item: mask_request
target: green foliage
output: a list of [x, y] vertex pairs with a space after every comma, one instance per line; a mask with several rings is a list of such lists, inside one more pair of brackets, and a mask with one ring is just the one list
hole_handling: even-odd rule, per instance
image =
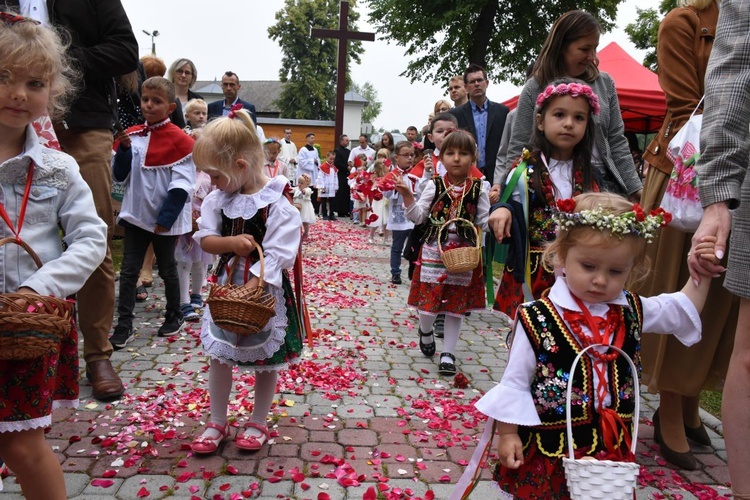
[[370, 101], [364, 106], [361, 119], [363, 123], [368, 123], [372, 124], [382, 110], [382, 103], [378, 98], [378, 93], [371, 82], [367, 81], [361, 86], [354, 82], [351, 83], [350, 89]]
[[677, 0], [662, 0], [659, 7], [659, 13], [654, 8], [644, 9], [636, 8], [638, 16], [635, 22], [627, 25], [625, 31], [637, 49], [648, 50], [642, 64], [653, 71], [657, 72], [658, 68], [656, 48], [658, 41], [658, 32], [660, 21], [669, 11], [677, 6]]
[[371, 10], [369, 19], [383, 38], [405, 48], [405, 55], [410, 61], [402, 74], [412, 80], [446, 84], [450, 76], [462, 73], [469, 63], [476, 63], [485, 67], [491, 80], [512, 82], [518, 84], [523, 83], [526, 66], [535, 59], [553, 22], [565, 12], [576, 9], [586, 10], [597, 17], [605, 31], [613, 26], [620, 0], [460, 0], [432, 0], [425, 2], [414, 2], [410, 0], [367, 0]]
[[[337, 65], [337, 53], [338, 43], [336, 39], [311, 37], [311, 28], [338, 29], [339, 17], [339, 0], [285, 0], [285, 7], [276, 13], [276, 23], [268, 29], [269, 37], [279, 43], [283, 53], [279, 75], [284, 86], [277, 102], [281, 117], [299, 119], [333, 120], [335, 116]], [[361, 43], [349, 41], [347, 59], [349, 65], [353, 59], [358, 63], [363, 50]], [[355, 8], [355, 2], [350, 0], [348, 30], [356, 30], [356, 22], [359, 16]]]

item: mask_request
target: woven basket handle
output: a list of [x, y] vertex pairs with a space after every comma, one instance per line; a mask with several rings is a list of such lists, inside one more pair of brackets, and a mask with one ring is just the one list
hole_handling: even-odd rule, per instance
[[442, 256], [444, 252], [440, 243], [442, 236], [443, 229], [452, 223], [462, 222], [474, 228], [476, 235], [476, 248], [481, 248], [481, 229], [476, 226], [471, 222], [463, 218], [452, 218], [444, 223], [440, 228], [438, 234], [437, 244], [440, 256]]
[[43, 264], [39, 257], [25, 241], [21, 240], [14, 236], [15, 237], [8, 237], [0, 239], [0, 247], [8, 243], [13, 243], [23, 248], [34, 261], [39, 269]]
[[[264, 272], [265, 270], [264, 255], [263, 251], [261, 247], [258, 243], [254, 241], [255, 248], [258, 252], [260, 265], [259, 286], [261, 289], [264, 285]], [[227, 284], [231, 284], [231, 280], [233, 273], [235, 269], [240, 256], [236, 255], [234, 259], [227, 275]], [[0, 243], [2, 243], [1, 239]]]
[[630, 356], [621, 349], [613, 345], [597, 344], [593, 344], [580, 351], [574, 360], [569, 376], [566, 393], [566, 421], [569, 457], [574, 460], [574, 446], [572, 432], [571, 407], [571, 398], [573, 383], [575, 369], [582, 356], [590, 349], [597, 346], [603, 346], [618, 351], [626, 359], [630, 366], [631, 372], [634, 378], [635, 398], [635, 406], [633, 418], [633, 433], [631, 441], [631, 452], [635, 454], [637, 443], [637, 439], [639, 423], [640, 405], [640, 390], [637, 370], [635, 365]]

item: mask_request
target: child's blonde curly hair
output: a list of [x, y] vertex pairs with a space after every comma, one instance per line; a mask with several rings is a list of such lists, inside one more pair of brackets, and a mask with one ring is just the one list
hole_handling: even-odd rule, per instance
[[71, 65], [66, 52], [71, 41], [65, 32], [43, 26], [31, 20], [26, 20], [13, 23], [0, 22], [0, 86], [17, 71], [32, 71], [38, 77], [49, 85], [48, 113], [53, 120], [62, 119], [74, 94], [80, 75]]
[[[554, 272], [555, 267], [562, 267], [570, 248], [580, 245], [610, 248], [624, 243], [632, 245], [632, 253], [634, 257], [633, 266], [625, 286], [631, 288], [642, 282], [647, 275], [650, 267], [650, 261], [646, 254], [647, 239], [636, 235], [614, 235], [610, 231], [583, 225], [569, 227], [562, 231], [558, 231], [557, 238], [545, 248], [543, 255], [543, 265], [547, 271]], [[601, 192], [592, 192], [579, 195], [574, 198], [576, 204], [574, 212], [601, 209], [614, 215], [624, 214], [633, 210], [633, 203], [621, 196], [613, 193]]]

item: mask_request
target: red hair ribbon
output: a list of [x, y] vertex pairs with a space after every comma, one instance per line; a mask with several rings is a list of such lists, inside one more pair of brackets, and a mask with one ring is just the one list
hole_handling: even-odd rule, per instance
[[40, 22], [30, 18], [22, 16], [7, 12], [0, 12], [0, 21], [5, 23], [11, 25], [23, 22], [31, 22], [38, 25], [41, 24]]
[[240, 103], [236, 103], [231, 107], [230, 111], [227, 116], [228, 116], [228, 118], [232, 119], [236, 117], [236, 111], [243, 109], [243, 105]]

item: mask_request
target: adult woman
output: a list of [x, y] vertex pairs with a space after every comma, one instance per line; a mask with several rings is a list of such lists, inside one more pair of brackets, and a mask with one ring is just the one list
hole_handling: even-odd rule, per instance
[[167, 78], [174, 84], [176, 92], [176, 96], [180, 101], [183, 108], [190, 99], [202, 98], [202, 96], [189, 90], [195, 83], [197, 79], [197, 70], [193, 62], [188, 59], [182, 58], [174, 61], [170, 66], [167, 73]]
[[374, 149], [377, 151], [384, 148], [388, 150], [392, 160], [394, 153], [394, 145], [395, 147], [393, 135], [389, 132], [384, 132], [381, 137], [380, 141], [376, 145]]
[[592, 162], [597, 173], [597, 181], [601, 189], [614, 191], [637, 198], [642, 188], [642, 183], [636, 171], [624, 132], [624, 127], [614, 83], [609, 75], [598, 70], [596, 54], [601, 28], [597, 20], [589, 13], [582, 11], [571, 11], [562, 15], [554, 24], [542, 47], [531, 76], [527, 81], [519, 97], [515, 121], [506, 159], [501, 157], [496, 163], [493, 191], [499, 193], [507, 172], [528, 144], [535, 122], [534, 109], [537, 95], [552, 81], [561, 78], [575, 78], [587, 82], [598, 96], [601, 108], [600, 115], [595, 119], [596, 135]]
[[450, 102], [444, 99], [440, 99], [435, 103], [434, 108], [434, 116], [444, 113], [448, 112], [452, 106]]
[[[718, 390], [722, 387], [732, 347], [738, 314], [738, 299], [723, 287], [723, 280], [717, 279], [712, 282], [708, 300], [701, 316], [703, 327], [701, 342], [689, 348], [678, 346], [659, 335], [644, 334], [642, 345], [643, 379], [650, 391], [660, 395], [660, 405], [654, 418], [655, 435], [660, 444], [663, 457], [674, 465], [691, 470], [697, 467], [696, 460], [691, 453], [687, 438], [705, 445], [712, 444], [699, 418], [698, 394], [702, 388]], [[660, 25], [657, 51], [659, 67], [659, 82], [666, 95], [668, 110], [661, 130], [647, 148], [643, 158], [650, 163], [644, 185], [642, 204], [646, 210], [657, 207], [663, 196], [674, 164], [665, 155], [670, 140], [687, 121], [704, 94], [704, 77], [713, 42], [718, 15], [718, 4], [713, 0], [681, 0], [681, 6], [669, 12]], [[690, 248], [692, 235], [667, 227], [661, 233], [658, 240], [648, 248], [648, 252], [653, 264], [653, 271], [640, 291], [644, 296], [677, 291], [679, 282], [688, 275], [687, 255]]]

